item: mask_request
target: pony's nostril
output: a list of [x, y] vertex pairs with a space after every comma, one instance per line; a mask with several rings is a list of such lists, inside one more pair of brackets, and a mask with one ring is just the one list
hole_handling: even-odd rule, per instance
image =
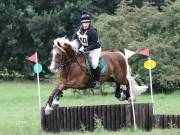
[[57, 73], [58, 70], [56, 69], [51, 69], [52, 74], [53, 73]]
[[50, 70], [53, 74], [55, 71], [54, 69], [50, 69]]

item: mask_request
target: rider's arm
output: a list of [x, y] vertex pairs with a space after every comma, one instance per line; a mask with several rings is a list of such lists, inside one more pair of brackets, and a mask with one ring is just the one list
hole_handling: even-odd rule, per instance
[[87, 49], [85, 50], [90, 51], [94, 49], [100, 48], [100, 44], [99, 44], [97, 31], [94, 29], [89, 33], [89, 35], [90, 41], [88, 47], [85, 48]]
[[79, 43], [79, 47], [77, 48], [81, 48], [82, 45], [79, 41], [77, 32], [79, 31], [79, 27], [74, 33], [71, 39], [71, 41], [75, 40]]

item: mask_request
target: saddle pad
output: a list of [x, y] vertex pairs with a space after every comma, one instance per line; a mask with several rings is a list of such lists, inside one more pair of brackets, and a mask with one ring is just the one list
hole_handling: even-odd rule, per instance
[[108, 67], [106, 61], [101, 57], [100, 57], [98, 66], [99, 66], [100, 71], [100, 75], [103, 76], [107, 75], [108, 71]]
[[[100, 56], [98, 67], [99, 65], [100, 75], [100, 76], [104, 76], [107, 75], [108, 71], [108, 67], [106, 61], [101, 57]], [[92, 69], [92, 65], [91, 60], [90, 60], [86, 57], [85, 56], [86, 60], [86, 64], [88, 72], [90, 75], [91, 76], [93, 76]]]

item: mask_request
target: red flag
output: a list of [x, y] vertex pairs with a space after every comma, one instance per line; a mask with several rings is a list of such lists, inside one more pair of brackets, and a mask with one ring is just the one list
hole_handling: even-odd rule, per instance
[[31, 56], [26, 58], [28, 60], [32, 62], [36, 62], [35, 63], [38, 61], [38, 57], [36, 60], [36, 53]]
[[141, 55], [148, 56], [150, 56], [149, 50], [150, 49], [146, 48], [138, 53]]

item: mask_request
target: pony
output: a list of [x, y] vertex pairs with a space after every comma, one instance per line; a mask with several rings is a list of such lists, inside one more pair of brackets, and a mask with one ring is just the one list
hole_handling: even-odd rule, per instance
[[[80, 54], [78, 49], [80, 46], [79, 42], [77, 40], [71, 41], [68, 39], [64, 37], [60, 38], [56, 38], [53, 42], [53, 47], [50, 54], [52, 59], [50, 67], [50, 71], [54, 73], [56, 73], [60, 68], [60, 78], [58, 83], [56, 87], [51, 93], [48, 99], [45, 109], [45, 114], [50, 114], [53, 109], [57, 107], [59, 103], [59, 99], [63, 96], [63, 90], [65, 90], [68, 88], [83, 89], [92, 87], [92, 82], [90, 76], [87, 71], [86, 65], [85, 58], [83, 54]], [[127, 69], [128, 64], [126, 61], [124, 54], [118, 51], [116, 52], [112, 52], [106, 51], [101, 53], [101, 56], [105, 61], [107, 65], [108, 69], [108, 71], [106, 75], [100, 77], [100, 81], [101, 83], [108, 82], [115, 82], [116, 86], [115, 91], [115, 96], [117, 99], [126, 100], [135, 99], [135, 96], [140, 95], [141, 93], [146, 91], [148, 87], [146, 86], [140, 86], [136, 83], [135, 79], [131, 76], [128, 80], [127, 73]], [[120, 90], [120, 85], [125, 85], [126, 89], [124, 93]], [[132, 88], [132, 94], [130, 94], [129, 89], [129, 84], [131, 84]]]

